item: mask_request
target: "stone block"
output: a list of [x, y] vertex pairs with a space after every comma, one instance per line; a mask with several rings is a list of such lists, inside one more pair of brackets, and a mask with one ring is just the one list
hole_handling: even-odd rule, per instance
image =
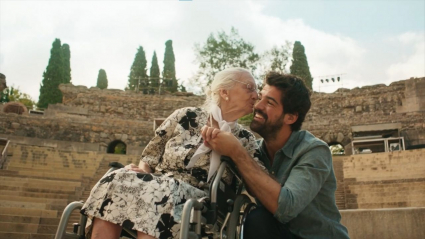
[[358, 112], [362, 112], [362, 106], [356, 106], [355, 111], [355, 112], [360, 113]]

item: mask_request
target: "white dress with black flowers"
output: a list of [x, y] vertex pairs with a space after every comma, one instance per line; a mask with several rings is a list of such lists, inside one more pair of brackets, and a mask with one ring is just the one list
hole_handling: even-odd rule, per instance
[[[140, 231], [159, 239], [178, 238], [180, 229], [180, 216], [185, 202], [191, 198], [200, 198], [206, 196], [206, 192], [197, 188], [200, 181], [206, 182], [209, 168], [209, 153], [199, 158], [194, 167], [190, 169], [185, 168], [193, 154], [202, 143], [202, 138], [200, 134], [202, 126], [206, 125], [208, 118], [208, 114], [200, 108], [189, 107], [177, 110], [164, 121], [156, 131], [156, 136], [151, 140], [142, 153], [141, 160], [147, 163], [151, 168], [155, 169], [155, 173], [149, 174], [143, 174], [125, 169], [116, 170], [103, 177], [94, 187], [81, 212], [91, 218], [95, 217]], [[253, 134], [236, 124], [232, 132], [255, 160], [263, 167], [258, 158], [253, 156], [258, 147]]]

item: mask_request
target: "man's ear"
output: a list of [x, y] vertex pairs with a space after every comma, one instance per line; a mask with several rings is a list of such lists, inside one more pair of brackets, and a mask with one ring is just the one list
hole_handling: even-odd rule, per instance
[[285, 124], [290, 125], [296, 122], [298, 118], [298, 113], [291, 114], [287, 113], [286, 115], [285, 113], [284, 122]]

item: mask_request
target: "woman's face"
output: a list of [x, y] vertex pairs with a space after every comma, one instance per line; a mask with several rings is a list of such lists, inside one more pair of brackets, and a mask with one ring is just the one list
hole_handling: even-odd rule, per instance
[[257, 88], [254, 80], [250, 74], [244, 74], [236, 80], [233, 80], [235, 84], [228, 92], [228, 101], [222, 99], [222, 109], [223, 113], [227, 113], [231, 112], [236, 115], [237, 119], [245, 115], [252, 113], [254, 105], [258, 97]]

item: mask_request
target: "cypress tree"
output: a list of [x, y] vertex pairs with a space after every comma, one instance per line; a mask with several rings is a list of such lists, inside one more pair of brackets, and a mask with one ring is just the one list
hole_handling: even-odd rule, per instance
[[68, 44], [63, 44], [62, 46], [62, 50], [64, 62], [64, 82], [62, 83], [71, 83], [71, 74], [70, 59], [71, 55], [70, 53], [70, 49]]
[[159, 85], [160, 70], [159, 68], [157, 56], [155, 50], [152, 59], [150, 71], [150, 82], [152, 87], [157, 88]]
[[132, 90], [133, 90], [137, 89], [137, 85], [139, 81], [139, 89], [142, 89], [149, 86], [149, 82], [148, 77], [146, 72], [147, 70], [147, 62], [146, 58], [145, 53], [142, 46], [139, 46], [133, 63], [131, 67], [131, 69], [128, 82], [128, 88]]
[[293, 51], [293, 57], [292, 64], [290, 68], [290, 70], [291, 74], [295, 75], [303, 79], [307, 87], [311, 90], [312, 88], [312, 82], [313, 80], [310, 73], [306, 55], [304, 47], [299, 41], [295, 41]]
[[107, 89], [108, 85], [108, 81], [107, 77], [106, 72], [104, 69], [100, 69], [98, 74], [97, 83], [97, 87], [101, 89]]
[[62, 103], [62, 94], [58, 87], [62, 83], [64, 82], [64, 66], [63, 53], [61, 47], [61, 43], [60, 39], [55, 39], [52, 45], [51, 54], [48, 65], [43, 73], [43, 78], [42, 82], [40, 86], [40, 92], [38, 104], [38, 108], [47, 108], [48, 104]]
[[164, 62], [163, 74], [162, 72], [163, 78], [163, 82], [167, 90], [171, 91], [172, 92], [176, 92], [177, 90], [177, 84], [175, 68], [175, 58], [173, 50], [172, 41], [173, 40], [167, 40], [165, 44], [166, 46], [164, 55], [164, 59], [163, 64]]

